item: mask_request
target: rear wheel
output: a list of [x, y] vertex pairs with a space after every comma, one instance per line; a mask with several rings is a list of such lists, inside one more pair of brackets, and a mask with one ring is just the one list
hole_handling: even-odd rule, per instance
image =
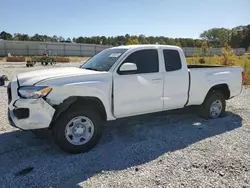
[[225, 97], [221, 92], [214, 90], [209, 93], [206, 98], [202, 105], [200, 106], [199, 111], [199, 115], [202, 117], [206, 119], [212, 119], [217, 118], [224, 114], [226, 105]]
[[69, 108], [66, 112], [63, 113], [55, 123], [52, 130], [55, 141], [60, 148], [65, 151], [71, 153], [79, 153], [86, 152], [93, 148], [99, 141], [101, 137], [102, 133], [102, 124], [103, 122], [100, 117], [92, 108], [78, 106], [74, 106]]

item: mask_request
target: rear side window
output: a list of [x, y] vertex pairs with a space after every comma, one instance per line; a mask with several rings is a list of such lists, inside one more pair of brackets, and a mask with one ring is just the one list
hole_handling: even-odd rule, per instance
[[137, 70], [135, 74], [150, 73], [158, 72], [159, 70], [159, 64], [158, 55], [158, 51], [154, 49], [150, 49], [148, 50], [140, 50], [135, 52], [131, 54], [125, 59], [123, 63], [129, 62], [131, 63], [135, 63], [137, 66]]
[[182, 67], [180, 56], [178, 51], [176, 50], [164, 49], [166, 50], [163, 50], [164, 59], [165, 63], [165, 67], [166, 71], [173, 71], [180, 70]]

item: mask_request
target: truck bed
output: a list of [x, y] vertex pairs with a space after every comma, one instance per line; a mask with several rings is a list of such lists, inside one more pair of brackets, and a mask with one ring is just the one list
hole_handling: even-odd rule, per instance
[[187, 65], [189, 69], [196, 68], [214, 68], [223, 67], [227, 67], [229, 66], [215, 65]]
[[241, 91], [241, 86], [242, 78], [241, 74], [243, 70], [242, 67], [232, 66], [228, 66], [206, 65], [188, 65], [189, 71], [190, 86], [189, 91], [189, 100], [187, 105], [198, 105], [202, 103], [204, 99], [210, 88], [211, 88], [215, 85], [222, 84], [227, 84], [228, 88], [230, 91], [230, 97], [232, 97], [238, 95]]

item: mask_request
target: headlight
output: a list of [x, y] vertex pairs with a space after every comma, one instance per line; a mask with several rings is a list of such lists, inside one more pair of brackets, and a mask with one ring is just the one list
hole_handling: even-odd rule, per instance
[[22, 98], [31, 99], [36, 99], [47, 95], [52, 89], [50, 87], [44, 86], [33, 86], [29, 87], [21, 87], [18, 92], [19, 92], [19, 94]]

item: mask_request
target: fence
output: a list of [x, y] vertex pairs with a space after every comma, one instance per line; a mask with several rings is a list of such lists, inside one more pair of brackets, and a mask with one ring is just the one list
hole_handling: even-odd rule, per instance
[[102, 45], [86, 44], [67, 43], [47, 42], [40, 42], [20, 41], [0, 41], [0, 56], [7, 56], [9, 52], [12, 56], [40, 56], [46, 53], [50, 55], [57, 56], [92, 56], [101, 51], [107, 48], [109, 48], [109, 46]]
[[[12, 56], [33, 56], [42, 55], [45, 53], [55, 56], [92, 56], [101, 51], [105, 49], [110, 47], [110, 46], [90, 44], [63, 43], [51, 42], [41, 42], [21, 41], [0, 41], [0, 56], [7, 56], [9, 52]], [[195, 53], [200, 53], [200, 48], [190, 47], [183, 47], [182, 49], [187, 57], [191, 56]], [[209, 48], [207, 55], [210, 56], [217, 55], [221, 55], [221, 52], [222, 48], [211, 48], [210, 50]], [[236, 48], [235, 50], [234, 48], [235, 55], [242, 55], [246, 52], [244, 48]]]
[[[193, 56], [196, 52], [196, 54], [200, 54], [200, 48], [190, 47], [184, 47], [182, 48], [184, 52], [186, 57], [190, 57]], [[210, 48], [206, 54], [208, 56], [221, 55], [222, 48]], [[234, 50], [234, 54], [237, 55], [243, 55], [245, 53], [245, 49], [243, 48], [235, 48]]]

